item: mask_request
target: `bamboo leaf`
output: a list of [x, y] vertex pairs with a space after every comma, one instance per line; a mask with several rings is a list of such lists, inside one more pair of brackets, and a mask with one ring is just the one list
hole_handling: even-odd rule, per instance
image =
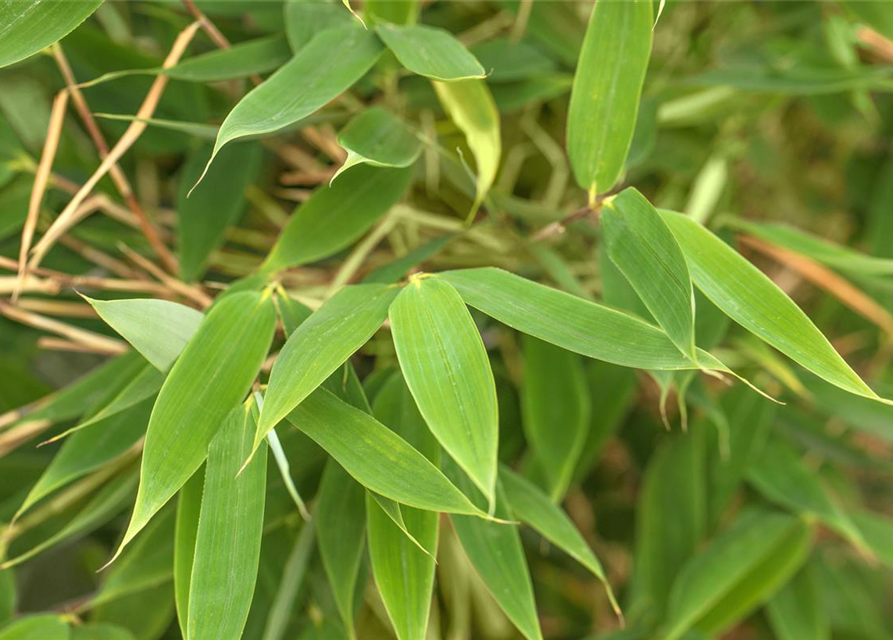
[[354, 638], [355, 595], [365, 540], [366, 528], [366, 513], [365, 490], [334, 460], [329, 460], [322, 477], [316, 510], [317, 541], [325, 570], [331, 586], [339, 613], [348, 631], [348, 637]]
[[500, 469], [499, 478], [511, 513], [538, 532], [545, 538], [557, 546], [587, 569], [604, 584], [615, 611], [619, 614], [620, 610], [601, 564], [567, 514], [552, 502], [547, 495], [532, 483], [503, 465]]
[[59, 614], [43, 614], [24, 617], [12, 623], [0, 630], [0, 640], [69, 640], [69, 628]]
[[677, 347], [691, 360], [697, 361], [694, 328], [695, 314], [693, 289], [686, 260], [672, 233], [649, 202], [635, 189], [629, 188], [604, 204], [601, 215], [602, 228], [609, 257], [624, 275], [654, 318]]
[[289, 62], [243, 98], [232, 110], [221, 125], [208, 166], [226, 143], [242, 137], [274, 132], [294, 123], [316, 111], [350, 87], [366, 73], [377, 60], [383, 47], [374, 34], [355, 26], [342, 28], [322, 31]]
[[136, 640], [136, 638], [130, 631], [123, 627], [110, 624], [87, 624], [70, 628], [70, 640]]
[[292, 216], [263, 265], [262, 270], [267, 273], [316, 261], [342, 250], [360, 237], [394, 204], [402, 197], [410, 183], [412, 172], [409, 168], [384, 168], [368, 166], [357, 166], [348, 171], [332, 184], [315, 190], [313, 196], [300, 206]]
[[226, 229], [237, 222], [244, 211], [246, 203], [244, 193], [249, 184], [257, 177], [263, 158], [262, 148], [258, 144], [250, 143], [222, 151], [213, 168], [209, 170], [201, 185], [187, 198], [187, 193], [200, 175], [210, 155], [210, 148], [205, 146], [200, 149], [189, 158], [180, 178], [177, 201], [178, 223], [178, 248], [181, 279], [188, 282], [194, 281], [202, 275], [210, 254], [222, 244]]
[[69, 0], [65, 2], [42, 2], [38, 0], [25, 0], [27, 1], [6, 2], [0, 10], [0, 67], [4, 67], [24, 59], [57, 42], [82, 23], [102, 4], [102, 0]]
[[893, 519], [885, 514], [862, 510], [849, 513], [851, 519], [856, 525], [869, 548], [879, 560], [886, 564], [888, 568], [893, 568]]
[[386, 23], [398, 25], [416, 24], [421, 7], [421, 3], [417, 0], [365, 0], [363, 4], [364, 11], [373, 24]]
[[344, 288], [331, 298], [291, 334], [273, 366], [255, 438], [255, 449], [270, 430], [310, 394], [358, 349], [370, 339], [387, 317], [387, 310], [399, 290], [385, 285], [358, 285]]
[[539, 463], [538, 467], [547, 479], [548, 492], [553, 502], [561, 501], [568, 488], [588, 432], [591, 408], [582, 360], [577, 354], [525, 335], [522, 340], [524, 367], [521, 401], [524, 430], [529, 444]]
[[486, 77], [486, 72], [474, 55], [467, 50], [464, 45], [450, 33], [444, 29], [422, 25], [400, 26], [393, 24], [381, 24], [375, 29], [379, 36], [403, 66], [414, 73], [439, 81], [449, 82]]
[[398, 118], [384, 109], [377, 107], [371, 107], [352, 119], [339, 133], [337, 137], [338, 142], [347, 152], [347, 159], [332, 178], [332, 182], [346, 170], [359, 164], [366, 164], [379, 167], [409, 167], [415, 162], [421, 152], [421, 142], [411, 130]]
[[173, 563], [175, 604], [178, 624], [183, 638], [188, 638], [188, 616], [192, 574], [195, 555], [197, 534], [203, 496], [205, 467], [203, 465], [184, 485], [178, 493], [175, 530]]
[[591, 202], [597, 193], [607, 192], [613, 187], [623, 170], [634, 132], [640, 97], [650, 55], [653, 23], [652, 4], [650, 0], [635, 0], [628, 2], [595, 2], [578, 61], [571, 94], [568, 116], [567, 144], [572, 168], [578, 184], [589, 192]]
[[465, 136], [466, 141], [474, 156], [477, 167], [477, 178], [474, 203], [468, 219], [471, 220], [492, 186], [499, 166], [501, 151], [500, 118], [491, 93], [485, 81], [481, 80], [465, 80], [457, 82], [433, 82], [436, 93], [446, 113]]
[[142, 529], [156, 511], [179, 490], [201, 465], [207, 455], [208, 446], [227, 413], [245, 397], [262, 364], [271, 343], [276, 321], [275, 308], [268, 293], [242, 292], [225, 297], [211, 309], [173, 367], [160, 392], [149, 422], [142, 462], [140, 487], [133, 515], [118, 552]]
[[445, 476], [420, 453], [392, 431], [364, 412], [350, 406], [325, 389], [318, 389], [289, 414], [288, 420], [328, 452], [347, 472], [368, 489], [400, 503], [426, 510], [484, 516]]
[[498, 446], [498, 412], [495, 383], [483, 342], [471, 316], [460, 296], [450, 284], [442, 279], [416, 277], [402, 290], [390, 309], [389, 314], [397, 355], [407, 383], [420, 410], [433, 434], [456, 461], [469, 475], [491, 503], [494, 499]]
[[293, 51], [297, 53], [313, 40], [314, 36], [326, 30], [357, 26], [353, 17], [338, 3], [331, 0], [318, 0], [309, 2], [304, 0], [287, 0], [284, 4], [284, 11], [285, 29], [289, 43]]
[[739, 254], [702, 226], [680, 214], [661, 210], [661, 214], [682, 248], [694, 282], [711, 301], [737, 323], [823, 379], [854, 394], [874, 399], [880, 399], [834, 349], [826, 338], [799, 307], [765, 275]]
[[204, 316], [198, 311], [180, 304], [164, 300], [148, 299], [115, 300], [107, 301], [85, 298], [104, 321], [129, 342], [154, 366], [160, 371], [166, 372], [173, 364], [202, 321]]
[[197, 82], [214, 82], [247, 77], [256, 74], [268, 72], [278, 68], [289, 60], [292, 55], [287, 39], [278, 34], [238, 43], [227, 49], [223, 49], [188, 58], [164, 72], [168, 76], [179, 79]]
[[[501, 608], [527, 640], [542, 640], [530, 575], [517, 527], [513, 524], [500, 523], [459, 515], [452, 515], [451, 519], [463, 549], [482, 580]], [[470, 481], [452, 461], [445, 459], [444, 464], [448, 476], [466, 493], [477, 496], [481, 495]], [[501, 486], [497, 482], [496, 493], [495, 515], [504, 520], [511, 519], [508, 502]]]
[[777, 640], [798, 640], [808, 638], [816, 640], [830, 640], [831, 632], [827, 616], [823, 606], [821, 589], [816, 576], [808, 563], [793, 579], [776, 593], [769, 601], [766, 609], [769, 621]]
[[205, 471], [205, 482], [197, 530], [188, 604], [187, 639], [192, 640], [239, 640], [246, 622], [256, 583], [263, 530], [267, 469], [265, 447], [257, 454], [249, 465], [240, 471], [244, 459], [251, 450], [256, 416], [252, 399], [229, 413], [210, 444]]
[[731, 527], [712, 541], [710, 545], [688, 563], [675, 581], [671, 592], [666, 632], [662, 637], [666, 640], [677, 640], [690, 628], [695, 627], [707, 633], [717, 633], [743, 617], [754, 608], [772, 596], [802, 565], [812, 544], [812, 532], [810, 527], [797, 518], [778, 513], [755, 511], [742, 514]]
[[[375, 494], [367, 495], [367, 521], [369, 550], [375, 581], [399, 640], [409, 640], [424, 637], [428, 624], [431, 603], [439, 529], [437, 513], [396, 505], [402, 526], [393, 515], [387, 513]], [[394, 374], [377, 395], [374, 405], [374, 415], [435, 464], [439, 462], [439, 447], [418, 410], [402, 376]]]
[[[633, 316], [536, 283], [496, 268], [478, 268], [443, 272], [436, 276], [446, 280], [456, 288], [466, 303], [510, 327], [565, 349], [596, 359], [635, 368], [663, 370], [692, 369], [698, 367], [683, 355], [662, 330]], [[709, 353], [698, 350], [699, 361], [710, 368], [724, 369]]]

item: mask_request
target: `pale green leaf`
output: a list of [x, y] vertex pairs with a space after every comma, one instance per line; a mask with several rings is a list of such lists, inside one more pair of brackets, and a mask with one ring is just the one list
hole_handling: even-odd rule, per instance
[[53, 614], [40, 614], [24, 617], [19, 619], [0, 630], [0, 640], [69, 640], [70, 636], [68, 627], [61, 615]]
[[671, 593], [664, 640], [677, 640], [692, 626], [708, 633], [719, 632], [745, 616], [754, 608], [765, 601], [798, 570], [804, 561], [812, 544], [812, 532], [809, 526], [797, 518], [779, 513], [751, 511], [741, 515], [731, 527], [713, 540], [710, 545], [688, 563], [675, 581]]
[[266, 448], [262, 448], [247, 467], [241, 469], [243, 461], [251, 450], [256, 419], [252, 399], [229, 413], [210, 443], [204, 478], [205, 482], [197, 531], [188, 602], [187, 640], [240, 640], [255, 589], [263, 530], [267, 472]]
[[316, 261], [329, 256], [347, 247], [361, 236], [393, 205], [402, 197], [410, 183], [412, 172], [410, 168], [386, 168], [367, 166], [357, 166], [346, 172], [331, 185], [318, 188], [308, 200], [300, 205], [289, 221], [263, 265], [262, 271], [271, 272]]
[[465, 80], [457, 82], [432, 82], [438, 97], [445, 111], [460, 131], [464, 133], [466, 141], [474, 156], [477, 167], [477, 177], [474, 203], [468, 218], [471, 220], [493, 184], [499, 166], [501, 151], [500, 117], [489, 89], [484, 80]]
[[623, 170], [634, 132], [640, 97], [650, 55], [653, 23], [652, 0], [632, 0], [627, 2], [596, 2], [590, 17], [585, 39], [579, 57], [571, 95], [568, 116], [567, 146], [572, 168], [578, 184], [590, 194], [591, 201], [597, 193], [608, 192], [615, 184]]
[[405, 123], [388, 111], [379, 107], [371, 107], [356, 116], [338, 133], [337, 141], [347, 152], [347, 159], [332, 178], [332, 182], [346, 170], [359, 164], [367, 164], [380, 167], [407, 167], [413, 164], [421, 152], [421, 142]]
[[165, 300], [147, 299], [137, 299], [102, 301], [85, 297], [101, 318], [130, 343], [154, 366], [160, 371], [165, 372], [170, 368], [194, 333], [204, 317], [201, 312], [186, 306]]
[[255, 439], [255, 448], [273, 427], [298, 405], [357, 350], [371, 338], [387, 317], [388, 308], [400, 290], [389, 285], [372, 285], [347, 286], [331, 298], [291, 334], [272, 368]]
[[347, 473], [336, 460], [330, 459], [327, 464], [321, 480], [315, 512], [315, 522], [318, 534], [317, 541], [325, 570], [334, 595], [338, 610], [351, 638], [355, 637], [353, 620], [355, 596], [365, 540], [366, 511], [365, 492], [362, 486]]
[[605, 203], [601, 213], [601, 220], [608, 256], [625, 276], [648, 310], [678, 348], [691, 360], [697, 361], [694, 330], [694, 294], [686, 260], [672, 233], [646, 198], [633, 188], [629, 188]]
[[374, 24], [387, 23], [401, 25], [416, 24], [421, 7], [421, 0], [365, 0], [362, 5], [368, 20]]
[[224, 298], [211, 309], [175, 364], [161, 389], [148, 426], [142, 463], [140, 487], [133, 515], [118, 552], [142, 529], [156, 511], [179, 490], [201, 465], [207, 455], [208, 446], [229, 411], [245, 398], [266, 356], [275, 330], [276, 312], [269, 293], [241, 292]]
[[521, 399], [524, 432], [532, 451], [539, 463], [538, 467], [547, 478], [548, 492], [554, 502], [561, 501], [569, 486], [587, 435], [592, 406], [589, 397], [582, 359], [576, 354], [525, 334], [522, 341], [524, 368]]
[[429, 460], [392, 431], [367, 414], [340, 400], [326, 389], [318, 389], [289, 414], [288, 420], [328, 452], [350, 475], [367, 488], [400, 503], [428, 510], [484, 516]]
[[136, 640], [136, 638], [130, 631], [123, 627], [110, 624], [90, 624], [71, 627], [71, 631], [70, 640]]
[[242, 137], [274, 132], [292, 124], [313, 113], [346, 90], [364, 75], [377, 60], [382, 50], [382, 45], [374, 34], [354, 25], [340, 29], [322, 31], [292, 59], [260, 85], [247, 94], [230, 112], [220, 127], [209, 165], [225, 144]]
[[467, 50], [462, 43], [446, 30], [440, 28], [422, 25], [402, 26], [391, 24], [381, 24], [376, 29], [377, 33], [403, 66], [414, 73], [436, 80], [445, 82], [465, 80], [485, 77], [486, 72], [474, 55]]
[[879, 398], [842, 358], [804, 312], [774, 283], [762, 272], [705, 228], [681, 214], [665, 211], [660, 212], [682, 248], [695, 284], [718, 307], [736, 322], [823, 379], [854, 394], [875, 399]]
[[0, 7], [0, 67], [4, 67], [24, 59], [57, 42], [82, 23], [102, 4], [102, 0], [67, 0], [63, 2], [47, 2], [39, 0], [18, 0], [5, 2]]
[[390, 307], [389, 315], [397, 355], [407, 383], [422, 415], [434, 435], [492, 503], [497, 471], [498, 431], [498, 412], [495, 384], [484, 344], [471, 316], [460, 296], [449, 283], [439, 278], [418, 277], [412, 279]]

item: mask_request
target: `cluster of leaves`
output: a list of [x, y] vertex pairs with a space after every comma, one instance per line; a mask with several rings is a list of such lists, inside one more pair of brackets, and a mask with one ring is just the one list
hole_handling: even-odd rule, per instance
[[0, 212], [1, 313], [0, 404], [0, 640], [448, 638], [700, 639], [722, 637], [883, 640], [893, 634], [893, 526], [891, 366], [893, 329], [893, 161], [890, 154], [893, 3], [534, 2], [530, 0], [425, 3], [414, 0], [133, 2], [11, 0], [0, 9]]

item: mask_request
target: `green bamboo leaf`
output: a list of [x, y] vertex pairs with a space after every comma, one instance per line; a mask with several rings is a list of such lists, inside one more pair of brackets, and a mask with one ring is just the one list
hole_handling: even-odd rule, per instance
[[435, 437], [472, 479], [492, 504], [496, 479], [498, 447], [498, 412], [495, 384], [483, 341], [466, 306], [454, 288], [444, 280], [436, 278], [414, 277], [392, 304], [389, 315], [397, 355], [407, 383], [425, 420]]
[[256, 583], [263, 530], [267, 469], [265, 447], [258, 453], [247, 467], [240, 469], [252, 446], [256, 413], [251, 399], [229, 413], [210, 444], [205, 471], [205, 482], [197, 531], [188, 602], [187, 639], [192, 640], [239, 640], [246, 622]]
[[85, 625], [71, 627], [70, 632], [70, 640], [136, 640], [136, 638], [130, 631], [123, 627], [110, 624], [83, 624]]
[[481, 80], [466, 80], [457, 82], [433, 82], [436, 93], [445, 111], [460, 131], [464, 133], [466, 141], [474, 156], [477, 167], [477, 178], [474, 203], [469, 216], [471, 220], [492, 186], [499, 166], [501, 151], [500, 118], [492, 95], [485, 81]]
[[591, 202], [597, 194], [609, 191], [616, 182], [624, 168], [634, 132], [640, 97], [650, 55], [654, 19], [651, 0], [634, 0], [629, 2], [597, 2], [592, 12], [577, 65], [568, 112], [567, 146], [572, 168], [578, 184], [589, 192]]
[[263, 158], [263, 148], [257, 143], [246, 143], [225, 150], [220, 153], [213, 168], [209, 170], [202, 183], [188, 198], [186, 193], [199, 177], [210, 156], [211, 149], [206, 145], [190, 156], [180, 177], [177, 201], [178, 225], [178, 249], [181, 280], [192, 282], [203, 274], [209, 255], [222, 244], [226, 229], [237, 222], [244, 211], [246, 203], [244, 193], [249, 184], [257, 177]]
[[138, 474], [128, 472], [122, 477], [106, 482], [67, 523], [37, 544], [0, 564], [0, 570], [7, 569], [16, 566], [69, 539], [89, 532], [104, 524], [119, 513], [132, 498], [137, 484]]
[[694, 328], [695, 314], [693, 289], [686, 260], [672, 233], [647, 199], [634, 189], [630, 188], [604, 203], [601, 214], [601, 220], [608, 256], [625, 276], [648, 310], [678, 348], [691, 360], [697, 361]]
[[712, 541], [710, 545], [688, 563], [677, 578], [672, 588], [664, 640], [676, 640], [693, 627], [710, 634], [719, 632], [745, 616], [754, 608], [772, 596], [802, 565], [812, 544], [812, 529], [798, 518], [778, 513], [753, 510], [740, 516], [730, 528]]
[[484, 513], [475, 506], [433, 465], [425, 457], [392, 431], [367, 414], [340, 400], [326, 389], [318, 389], [289, 414], [288, 420], [328, 452], [347, 472], [368, 489], [403, 504], [426, 510], [468, 514], [483, 517]]
[[70, 640], [69, 629], [62, 616], [57, 614], [42, 614], [23, 617], [0, 630], [0, 640]]
[[184, 305], [164, 300], [148, 299], [115, 300], [107, 301], [97, 300], [85, 297], [103, 320], [130, 343], [154, 366], [160, 371], [165, 372], [170, 368], [194, 333], [204, 317], [202, 313]]
[[78, 479], [116, 459], [137, 442], [145, 433], [152, 405], [150, 401], [144, 401], [135, 407], [95, 424], [91, 429], [79, 431], [66, 440], [37, 482], [31, 489], [16, 514], [16, 519], [42, 499], [62, 487]]
[[421, 152], [421, 142], [411, 130], [398, 118], [384, 109], [371, 106], [353, 119], [338, 134], [337, 141], [347, 152], [347, 158], [332, 178], [332, 182], [346, 170], [359, 164], [366, 164], [379, 167], [409, 167], [415, 162]]
[[375, 29], [379, 36], [403, 66], [414, 73], [439, 81], [448, 82], [484, 78], [487, 73], [472, 53], [454, 36], [444, 29], [422, 25], [400, 26], [393, 24], [381, 24]]
[[400, 290], [386, 285], [357, 285], [346, 287], [339, 291], [293, 332], [282, 349], [272, 369], [255, 440], [255, 449], [270, 430], [300, 403], [356, 351], [372, 337], [387, 317], [388, 308]]
[[269, 293], [241, 292], [226, 297], [211, 309], [175, 364], [161, 389], [149, 423], [142, 462], [140, 487], [131, 521], [116, 554], [120, 552], [149, 520], [191, 477], [207, 456], [208, 445], [232, 407], [244, 399], [266, 356], [275, 330], [276, 312]]
[[5, 2], [0, 10], [0, 67], [4, 67], [24, 59], [59, 41], [83, 22], [102, 4], [102, 0], [69, 0], [65, 2], [40, 2], [40, 0], [26, 0], [28, 1]]
[[139, 640], [156, 640], [162, 637], [173, 621], [174, 609], [173, 587], [168, 581], [167, 583], [101, 605], [93, 612], [91, 620], [97, 623], [113, 624], [128, 629]]
[[362, 283], [372, 283], [393, 284], [403, 279], [410, 270], [440, 252], [457, 235], [452, 233], [445, 233], [420, 246], [401, 257], [373, 270], [363, 278]]
[[331, 185], [318, 188], [309, 199], [300, 206], [292, 216], [263, 265], [262, 270], [267, 273], [316, 261], [342, 250], [360, 237], [393, 205], [404, 195], [410, 183], [412, 172], [410, 168], [384, 168], [358, 165], [347, 172]]
[[388, 23], [398, 25], [411, 25], [416, 23], [421, 7], [419, 0], [365, 0], [362, 5], [367, 16], [367, 20], [375, 24]]
[[[657, 327], [633, 316], [536, 283], [497, 268], [479, 268], [442, 272], [437, 277], [452, 283], [466, 303], [510, 327], [565, 349], [596, 359], [633, 368], [678, 370], [698, 367], [681, 353], [664, 332]], [[698, 360], [709, 367], [724, 370], [723, 366], [706, 352], [698, 350]]]
[[522, 341], [524, 368], [521, 401], [524, 430], [531, 448], [539, 463], [539, 467], [547, 479], [548, 492], [553, 502], [561, 501], [568, 488], [588, 433], [591, 406], [582, 359], [576, 354], [525, 334]]
[[747, 473], [747, 480], [770, 501], [801, 514], [818, 517], [824, 524], [840, 533], [863, 551], [868, 551], [868, 546], [859, 529], [842, 508], [829, 495], [814, 471], [804, 465], [800, 455], [789, 445], [777, 438], [766, 444], [761, 453], [751, 464]]
[[886, 564], [888, 568], [893, 568], [893, 518], [883, 514], [862, 510], [849, 513], [851, 519], [855, 523], [867, 545], [878, 559]]
[[554, 60], [526, 41], [520, 41], [507, 37], [499, 37], [474, 45], [471, 50], [489, 74], [488, 79], [494, 83], [503, 83], [514, 82], [555, 75], [558, 69]]
[[[465, 553], [502, 610], [527, 640], [542, 640], [530, 575], [517, 526], [459, 515], [452, 515], [451, 520]], [[451, 460], [445, 459], [444, 466], [448, 477], [467, 494], [475, 496], [479, 504], [481, 495], [466, 475]], [[495, 515], [505, 521], [512, 518], [502, 486], [496, 483]]]
[[802, 310], [774, 283], [757, 268], [702, 226], [682, 215], [662, 210], [661, 214], [682, 248], [695, 284], [718, 307], [737, 323], [823, 379], [856, 395], [881, 400], [855, 372], [854, 372]]
[[238, 43], [227, 49], [218, 50], [185, 59], [175, 66], [163, 72], [167, 75], [182, 80], [198, 82], [214, 82], [247, 77], [252, 75], [271, 71], [288, 62], [292, 55], [287, 39], [278, 34]]
[[85, 605], [91, 609], [106, 603], [135, 594], [168, 582], [172, 579], [173, 573], [175, 509], [166, 507], [146, 528], [143, 533], [122, 555], [118, 562], [105, 572], [104, 579], [98, 593]]
[[768, 619], [777, 640], [798, 640], [807, 638], [817, 640], [831, 640], [831, 631], [822, 600], [821, 587], [817, 580], [818, 576], [811, 570], [811, 565], [806, 564], [800, 572], [771, 598], [767, 604]]
[[174, 544], [173, 570], [174, 574], [174, 596], [178, 623], [183, 639], [188, 637], [187, 631], [189, 600], [191, 593], [191, 583], [200, 513], [203, 496], [205, 467], [203, 465], [186, 483], [178, 492]]
[[131, 115], [99, 112], [94, 114], [98, 118], [111, 121], [128, 122], [140, 122], [159, 129], [183, 133], [196, 137], [197, 139], [215, 141], [219, 127], [202, 123], [159, 118], [138, 118]]
[[[439, 529], [438, 524], [439, 515], [435, 512], [397, 505], [403, 527], [392, 515], [387, 513], [372, 493], [367, 498], [367, 519], [369, 551], [375, 580], [399, 640], [409, 640], [424, 637], [428, 624], [431, 603]], [[434, 464], [439, 462], [439, 447], [426, 425], [401, 375], [394, 374], [375, 398], [374, 415], [383, 423], [387, 425]]]
[[703, 425], [695, 423], [690, 434], [678, 434], [666, 441], [651, 457], [645, 470], [641, 490], [636, 507], [636, 523], [633, 574], [630, 613], [631, 617], [662, 618], [665, 611], [670, 590], [681, 570], [696, 552], [705, 532], [705, 514], [704, 451], [702, 433]]
[[357, 26], [354, 19], [344, 8], [340, 3], [332, 0], [287, 0], [284, 4], [284, 11], [285, 29], [289, 43], [293, 51], [297, 53], [309, 43], [314, 36], [326, 30]]
[[322, 31], [290, 61], [243, 98], [228, 115], [221, 126], [206, 171], [224, 145], [238, 138], [277, 131], [310, 115], [349, 88], [369, 70], [381, 54], [382, 46], [374, 34], [355, 26]]
[[334, 460], [329, 460], [323, 473], [315, 513], [318, 536], [317, 540], [324, 567], [331, 586], [339, 613], [351, 638], [355, 637], [354, 624], [355, 596], [365, 540], [366, 511], [365, 492], [360, 484], [355, 480]]
[[609, 598], [616, 613], [620, 616], [620, 610], [601, 563], [592, 551], [568, 515], [552, 502], [549, 497], [531, 482], [502, 465], [500, 469], [499, 478], [511, 513], [538, 532], [546, 539], [557, 546], [587, 569], [604, 584]]

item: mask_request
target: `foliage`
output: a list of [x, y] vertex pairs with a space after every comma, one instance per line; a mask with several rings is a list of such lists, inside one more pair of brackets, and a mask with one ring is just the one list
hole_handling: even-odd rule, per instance
[[893, 636], [893, 457], [893, 291], [892, 2], [483, 1], [295, 0], [132, 2], [10, 0], [0, 3], [0, 482], [0, 640], [472, 639], [679, 639], [880, 640]]

